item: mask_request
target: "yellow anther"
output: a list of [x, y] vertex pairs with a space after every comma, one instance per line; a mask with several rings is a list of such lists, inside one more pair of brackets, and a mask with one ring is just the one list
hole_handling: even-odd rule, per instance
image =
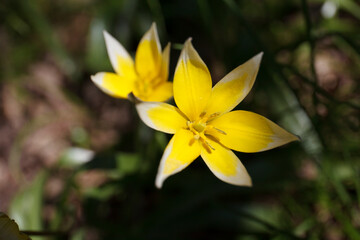
[[220, 115], [220, 114], [221, 113], [217, 112], [212, 114], [208, 117], [211, 118], [216, 117]]
[[192, 138], [189, 142], [189, 146], [191, 146], [195, 143], [196, 139], [194, 138]]
[[213, 121], [212, 120], [220, 115], [220, 114], [221, 113], [217, 112], [212, 114], [207, 118], [207, 122]]
[[206, 114], [206, 112], [202, 112], [199, 116], [201, 118], [203, 118]]

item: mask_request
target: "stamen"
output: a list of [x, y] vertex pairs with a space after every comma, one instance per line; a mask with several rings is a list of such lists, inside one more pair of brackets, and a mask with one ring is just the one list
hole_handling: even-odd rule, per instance
[[211, 152], [211, 148], [210, 150], [209, 146], [204, 143], [202, 145], [206, 151], [210, 154]]
[[219, 138], [212, 135], [210, 135], [206, 134], [205, 136], [210, 139], [214, 141], [214, 142], [218, 142], [219, 144], [220, 140]]
[[208, 153], [212, 153], [211, 152], [212, 149], [214, 152], [215, 148], [210, 145], [207, 141], [202, 138], [201, 139], [202, 145]]
[[214, 127], [215, 130], [222, 134], [227, 135], [226, 132], [223, 131], [219, 129]]
[[189, 146], [191, 146], [195, 143], [196, 139], [194, 138], [192, 138], [189, 142]]
[[209, 118], [219, 116], [220, 114], [221, 113], [217, 112], [212, 114], [209, 116]]
[[205, 139], [206, 138], [201, 138], [201, 143], [202, 141], [203, 146], [207, 146], [209, 148], [213, 150], [215, 150], [215, 148], [210, 145]]
[[199, 116], [199, 119], [195, 121], [187, 121], [187, 130], [188, 130], [193, 133], [193, 137], [189, 142], [189, 146], [193, 145], [195, 141], [200, 141], [202, 145], [208, 153], [210, 153], [216, 149], [207, 141], [208, 138], [216, 142], [220, 142], [218, 138], [211, 135], [211, 130], [213, 129], [218, 132], [225, 135], [227, 134], [223, 131], [211, 125], [208, 125], [207, 122], [211, 120], [211, 119], [220, 115], [218, 112], [210, 115], [209, 117], [206, 117], [206, 112], [202, 112]]
[[214, 146], [213, 148], [205, 139], [205, 143], [213, 150], [215, 150]]
[[207, 122], [208, 122], [219, 116], [220, 114], [221, 113], [217, 112], [212, 114], [208, 117]]

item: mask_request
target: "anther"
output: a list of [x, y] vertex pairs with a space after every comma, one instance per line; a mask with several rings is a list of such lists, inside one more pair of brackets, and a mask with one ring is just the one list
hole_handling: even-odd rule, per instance
[[216, 117], [220, 115], [220, 114], [221, 113], [217, 112], [212, 114], [208, 117], [211, 118]]
[[189, 142], [189, 146], [191, 146], [195, 143], [196, 139], [194, 138], [192, 138]]
[[220, 114], [221, 113], [217, 112], [212, 114], [207, 118], [207, 122], [208, 122], [219, 116]]

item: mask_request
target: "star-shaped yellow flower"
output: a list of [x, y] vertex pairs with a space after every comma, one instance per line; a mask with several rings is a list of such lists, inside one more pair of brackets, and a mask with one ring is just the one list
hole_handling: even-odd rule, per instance
[[135, 57], [135, 63], [129, 54], [119, 42], [104, 30], [104, 36], [108, 54], [115, 73], [101, 72], [90, 77], [98, 87], [106, 93], [114, 97], [123, 98], [127, 98], [128, 94], [132, 92], [135, 96], [143, 101], [165, 101], [173, 96], [173, 87], [171, 82], [167, 81], [168, 77], [170, 45], [169, 43], [162, 53], [156, 26], [154, 22], [151, 27], [142, 38], [138, 46]]
[[257, 114], [246, 111], [230, 111], [242, 101], [253, 86], [260, 64], [262, 52], [228, 74], [212, 88], [212, 81], [207, 67], [191, 44], [191, 38], [185, 42], [177, 65], [174, 77], [174, 98], [178, 108], [165, 103], [143, 102], [137, 104], [137, 110], [142, 120], [150, 127], [166, 133], [174, 134], [166, 148], [160, 163], [156, 180], [156, 186], [160, 188], [166, 178], [182, 170], [200, 155], [214, 175], [225, 182], [236, 185], [252, 186], [251, 179], [242, 163], [230, 149], [242, 152], [258, 152], [268, 150], [298, 139], [295, 135], [288, 132], [269, 120]]

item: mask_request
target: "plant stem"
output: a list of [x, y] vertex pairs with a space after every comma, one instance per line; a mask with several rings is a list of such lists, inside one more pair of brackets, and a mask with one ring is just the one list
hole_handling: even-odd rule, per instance
[[20, 231], [23, 233], [29, 236], [57, 236], [64, 235], [68, 234], [66, 232], [58, 231], [31, 231], [25, 230], [27, 231]]
[[[309, 11], [308, 6], [307, 0], [301, 0], [303, 13], [304, 14], [306, 29], [306, 33], [308, 41], [310, 45], [310, 70], [311, 70], [314, 81], [315, 86], [317, 87], [318, 83], [318, 79], [315, 66], [315, 41], [312, 35], [312, 24]], [[314, 87], [313, 96], [313, 100], [314, 106], [316, 106], [318, 102], [318, 100], [316, 94], [315, 88]]]

